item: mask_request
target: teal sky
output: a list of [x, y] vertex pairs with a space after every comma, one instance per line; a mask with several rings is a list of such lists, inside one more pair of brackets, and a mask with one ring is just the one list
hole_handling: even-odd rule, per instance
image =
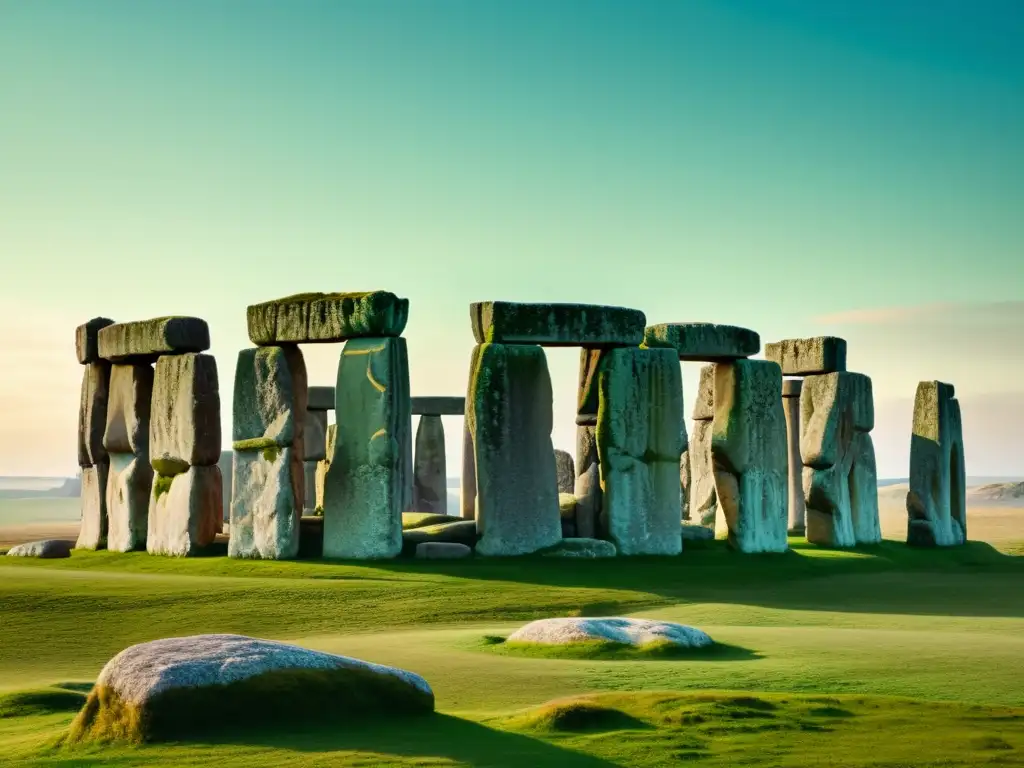
[[[409, 337], [414, 394], [462, 394], [472, 341], [467, 304], [482, 299], [597, 302], [639, 307], [651, 321], [706, 320], [752, 326], [765, 340], [829, 332], [850, 339], [850, 366], [874, 377], [880, 420], [876, 433], [881, 476], [906, 475], [912, 391], [920, 378], [955, 382], [965, 410], [968, 472], [1024, 475], [1024, 45], [1024, 3], [962, 0], [762, 0], [707, 2], [387, 2], [87, 2], [0, 2], [0, 346], [1, 358], [0, 475], [73, 473], [79, 369], [73, 357], [73, 326], [97, 314], [125, 320], [168, 314], [196, 314], [210, 321], [228, 425], [235, 354], [246, 345], [245, 305], [298, 291], [388, 289], [411, 298]], [[549, 356], [555, 388], [556, 444], [571, 449], [576, 357], [558, 349]], [[320, 347], [306, 354], [314, 383], [333, 383], [338, 347]], [[458, 425], [450, 424], [449, 472], [458, 471]], [[688, 408], [697, 368], [684, 367]]]

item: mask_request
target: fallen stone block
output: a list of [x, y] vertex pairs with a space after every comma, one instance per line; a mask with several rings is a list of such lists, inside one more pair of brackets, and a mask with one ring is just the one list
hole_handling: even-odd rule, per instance
[[423, 542], [416, 545], [415, 557], [421, 559], [463, 559], [471, 556], [473, 552], [469, 546], [460, 543], [448, 542]]
[[99, 357], [117, 363], [153, 363], [159, 355], [207, 351], [211, 345], [208, 325], [203, 319], [192, 317], [163, 317], [148, 320], [113, 324], [99, 329], [97, 336]]
[[223, 497], [222, 478], [218, 466], [192, 466], [187, 471], [171, 476], [155, 475], [149, 507], [148, 528], [146, 548], [150, 554], [183, 557], [195, 555], [212, 543], [221, 526]]
[[217, 465], [221, 451], [221, 427], [218, 373], [215, 358], [209, 354], [187, 353], [178, 355], [167, 355], [159, 357], [154, 369], [149, 430], [150, 462], [155, 471], [165, 476], [183, 473], [193, 466]]
[[906, 503], [908, 514], [908, 544], [915, 546], [949, 546], [962, 544], [967, 541], [966, 486], [961, 411], [953, 386], [939, 381], [923, 381], [918, 385], [915, 400], [911, 446], [909, 488]]
[[111, 453], [109, 474], [106, 489], [106, 505], [108, 517], [107, 548], [112, 551], [126, 552], [146, 549], [150, 496], [153, 486], [153, 471], [148, 459], [131, 454]]
[[109, 464], [104, 462], [91, 466], [83, 467], [81, 471], [81, 522], [79, 535], [75, 547], [79, 549], [95, 550], [105, 548], [107, 540], [108, 517], [106, 500]]
[[303, 506], [304, 478], [301, 458], [293, 449], [271, 446], [258, 451], [235, 451], [233, 463], [233, 487], [230, 516], [230, 535], [228, 553], [230, 557], [262, 559], [291, 559], [297, 556], [299, 548], [300, 522]]
[[760, 360], [741, 360], [728, 364], [715, 364], [714, 413], [712, 424], [711, 450], [718, 501], [722, 509], [722, 518], [716, 521], [716, 530], [725, 535], [733, 548], [744, 553], [767, 552], [783, 552], [787, 550], [788, 492], [788, 465], [786, 427], [782, 403], [782, 378], [779, 366], [773, 362]]
[[452, 396], [422, 396], [411, 398], [411, 415], [434, 416], [454, 415], [461, 416], [465, 414], [465, 398]]
[[434, 708], [434, 696], [425, 679], [411, 672], [277, 642], [236, 635], [197, 635], [157, 640], [132, 646], [112, 658], [101, 671], [84, 707], [70, 727], [69, 742], [112, 742], [203, 741], [225, 726], [225, 712], [235, 726], [271, 728], [304, 724], [312, 719], [331, 724], [375, 716], [389, 722], [398, 716], [431, 713]]
[[345, 344], [338, 367], [336, 397], [339, 419], [337, 425], [333, 458], [327, 473], [324, 502], [324, 557], [366, 559], [390, 558], [399, 555], [402, 545], [402, 514], [412, 504], [412, 453], [408, 355], [404, 338], [353, 338]]
[[528, 554], [556, 543], [561, 537], [557, 483], [551, 438], [552, 420], [552, 389], [544, 351], [537, 345], [488, 344], [475, 347], [471, 369], [466, 418], [470, 430], [475, 454], [477, 523], [481, 536], [476, 553], [491, 556], [506, 556]]
[[74, 542], [67, 540], [48, 539], [39, 541], [29, 542], [17, 545], [8, 550], [7, 556], [16, 557], [30, 557], [44, 559], [56, 559], [70, 557], [71, 552]]
[[713, 645], [712, 638], [697, 628], [675, 623], [634, 618], [609, 617], [605, 618], [572, 618], [543, 619], [531, 622], [509, 635], [506, 643], [535, 643], [549, 645], [563, 645], [584, 642], [600, 641], [637, 647], [641, 647], [653, 644], [667, 644], [683, 648], [704, 648]]
[[247, 310], [248, 331], [250, 340], [258, 346], [305, 343], [337, 343], [357, 338], [396, 337], [401, 335], [408, 319], [409, 301], [387, 291], [299, 294], [250, 306]]
[[825, 336], [802, 339], [789, 339], [765, 345], [765, 358], [780, 365], [784, 376], [803, 376], [827, 374], [846, 371], [847, 344], [843, 338]]
[[78, 462], [80, 467], [93, 466], [107, 461], [107, 451], [103, 445], [104, 434], [106, 429], [109, 388], [110, 364], [105, 362], [94, 362], [84, 365], [81, 388], [78, 427]]
[[111, 367], [109, 380], [105, 430], [102, 444], [108, 453], [131, 453], [149, 460], [149, 432], [154, 375], [153, 368], [148, 364], [116, 364]]
[[584, 304], [539, 304], [496, 301], [472, 303], [471, 317], [474, 336], [477, 343], [522, 344], [548, 346], [638, 346], [643, 340], [645, 317], [642, 311], [627, 308]]
[[680, 460], [683, 447], [683, 408], [680, 366], [673, 352], [665, 349], [622, 348], [609, 351], [602, 363], [599, 379], [600, 403], [596, 430], [602, 492], [602, 537], [613, 541], [621, 555], [675, 555], [681, 552]]
[[408, 530], [404, 530], [402, 534], [402, 555], [413, 556], [417, 546], [425, 542], [459, 543], [475, 549], [479, 537], [476, 522], [472, 520], [460, 520], [456, 521], [424, 526]]
[[416, 512], [447, 514], [447, 477], [445, 447], [445, 438], [442, 420], [439, 415], [422, 415], [417, 428], [415, 443], [413, 507]]
[[616, 547], [612, 542], [598, 539], [577, 537], [566, 537], [553, 547], [542, 552], [543, 556], [550, 557], [593, 559], [615, 557], [617, 553]]
[[87, 365], [99, 362], [101, 358], [98, 345], [98, 333], [101, 329], [114, 324], [113, 320], [101, 317], [96, 317], [77, 327], [75, 336], [76, 344], [76, 353], [79, 364]]
[[683, 541], [709, 541], [715, 539], [715, 532], [713, 528], [703, 525], [683, 524], [681, 527], [681, 537]]
[[760, 337], [755, 331], [735, 326], [696, 322], [684, 323], [668, 323], [649, 326], [645, 330], [643, 345], [648, 348], [669, 348], [675, 350], [680, 361], [727, 362], [756, 355], [760, 348]]

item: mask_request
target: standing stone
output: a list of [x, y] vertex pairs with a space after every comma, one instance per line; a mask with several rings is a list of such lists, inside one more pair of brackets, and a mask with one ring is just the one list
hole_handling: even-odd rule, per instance
[[414, 511], [424, 513], [447, 514], [447, 482], [444, 429], [440, 415], [422, 415], [416, 432], [414, 466]]
[[804, 339], [791, 339], [765, 345], [765, 358], [780, 365], [784, 376], [802, 376], [819, 375], [846, 371], [847, 342], [841, 338], [824, 336]]
[[690, 499], [689, 506], [690, 518], [696, 524], [715, 529], [720, 509], [717, 493], [711, 451], [711, 441], [713, 430], [713, 423], [711, 419], [694, 421], [693, 432], [688, 445], [688, 454], [690, 458]]
[[313, 515], [317, 513], [316, 507], [317, 499], [317, 472], [319, 461], [303, 461], [304, 481], [304, 507], [303, 511], [304, 515]]
[[110, 368], [110, 364], [102, 361], [87, 364], [83, 368], [80, 401], [78, 436], [78, 459], [80, 468], [108, 462], [107, 452], [102, 443], [106, 427]]
[[229, 556], [241, 558], [288, 559], [297, 556], [305, 487], [303, 466], [307, 379], [303, 356], [298, 347], [267, 347], [240, 351], [236, 368], [233, 403], [233, 474], [230, 522]]
[[462, 469], [460, 484], [460, 509], [462, 518], [468, 520], [476, 520], [476, 476], [475, 453], [472, 433], [470, 429], [468, 420], [464, 420], [463, 434]]
[[693, 420], [711, 420], [714, 416], [714, 395], [715, 367], [712, 363], [701, 368], [697, 393], [692, 414]]
[[111, 453], [106, 492], [106, 503], [109, 521], [107, 548], [112, 551], [126, 552], [146, 549], [149, 518], [150, 496], [154, 481], [154, 474], [148, 458], [126, 453]]
[[149, 426], [154, 374], [152, 366], [148, 364], [116, 364], [111, 367], [105, 431], [103, 441], [104, 448], [110, 453], [124, 453], [149, 458]]
[[[803, 489], [806, 506], [806, 535], [809, 542], [825, 546], [842, 547], [877, 543], [881, 538], [878, 517], [877, 486], [866, 484], [876, 473], [873, 446], [867, 431], [873, 426], [873, 398], [870, 378], [858, 373], [837, 372], [828, 374], [808, 376], [804, 379], [800, 399], [800, 450], [803, 467]], [[858, 462], [864, 462], [866, 466], [858, 467]]]
[[800, 395], [803, 382], [799, 379], [788, 379], [783, 381], [783, 407], [786, 419], [789, 468], [788, 478], [789, 510], [789, 535], [803, 535], [806, 527], [806, 513], [802, 479], [802, 463], [800, 449]]
[[723, 511], [722, 524], [730, 545], [742, 553], [787, 551], [788, 467], [785, 417], [782, 404], [782, 375], [778, 365], [769, 361], [755, 360], [739, 360], [732, 363], [715, 365], [714, 405], [711, 445], [717, 495]]
[[332, 411], [335, 407], [335, 388], [332, 386], [309, 386], [307, 389], [307, 409], [311, 411]]
[[99, 353], [98, 333], [101, 329], [114, 324], [113, 320], [101, 317], [97, 317], [90, 320], [86, 323], [77, 327], [75, 337], [77, 359], [80, 364], [87, 365], [97, 362], [102, 359]]
[[75, 546], [79, 549], [97, 550], [106, 546], [108, 517], [107, 513], [106, 494], [109, 466], [106, 462], [81, 468], [81, 523], [79, 535]]
[[596, 537], [602, 506], [602, 495], [600, 477], [599, 458], [597, 449], [596, 426], [577, 426], [576, 464], [576, 477], [574, 491], [576, 498], [576, 533], [579, 538], [592, 538]]
[[326, 459], [327, 412], [323, 410], [306, 410], [303, 439], [304, 449], [304, 462], [316, 462]]
[[623, 555], [672, 555], [681, 553], [680, 459], [682, 451], [683, 400], [680, 367], [675, 351], [667, 349], [620, 348], [609, 350], [602, 363], [599, 379], [600, 393], [597, 436], [603, 503], [601, 522], [605, 533]]
[[928, 547], [958, 545], [967, 542], [966, 485], [961, 412], [953, 385], [937, 381], [923, 381], [918, 384], [915, 400], [910, 460], [909, 490], [906, 503], [908, 514], [908, 545]]
[[402, 546], [402, 514], [409, 502], [411, 479], [407, 474], [405, 452], [411, 449], [411, 422], [407, 346], [404, 338], [382, 337], [349, 340], [346, 344], [339, 363], [336, 387], [337, 430], [333, 456], [326, 480], [324, 512], [324, 556], [334, 558], [371, 559], [396, 557]]
[[609, 348], [582, 348], [580, 352], [580, 363], [578, 379], [577, 406], [576, 425], [581, 426], [596, 426], [599, 398], [598, 377], [602, 359], [607, 352]]
[[540, 346], [485, 343], [474, 348], [466, 416], [473, 439], [477, 484], [476, 519], [481, 538], [476, 549], [478, 554], [496, 556], [528, 554], [557, 543], [561, 538], [557, 482], [551, 437], [552, 421], [552, 390], [545, 354]]
[[193, 555], [212, 543], [221, 526], [223, 497], [222, 479], [218, 465], [191, 465], [186, 471], [170, 476], [159, 476], [152, 485], [147, 550], [150, 554], [183, 557]]
[[233, 450], [221, 451], [218, 463], [218, 468], [220, 469], [222, 481], [222, 524], [218, 530], [219, 532], [223, 532], [230, 523], [230, 515], [233, 481]]
[[554, 454], [556, 469], [556, 476], [559, 493], [565, 493], [570, 494], [574, 493], [575, 479], [575, 465], [572, 455], [567, 452], [560, 449], [555, 449]]
[[337, 430], [337, 424], [331, 424], [327, 426], [326, 439], [325, 458], [317, 463], [315, 482], [315, 504], [314, 509], [317, 515], [322, 515], [324, 507], [324, 496], [326, 484], [326, 479], [334, 452]]

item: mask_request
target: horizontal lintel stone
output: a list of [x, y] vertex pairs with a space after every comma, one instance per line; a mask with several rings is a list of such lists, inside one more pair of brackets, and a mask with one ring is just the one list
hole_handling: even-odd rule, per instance
[[847, 344], [845, 340], [839, 337], [822, 336], [810, 338], [784, 340], [765, 345], [765, 358], [779, 364], [784, 376], [803, 376], [827, 374], [846, 371]]
[[207, 351], [210, 346], [210, 333], [206, 321], [195, 317], [174, 316], [108, 325], [97, 332], [99, 357], [114, 362], [151, 362], [161, 355]]
[[649, 348], [675, 348], [681, 361], [727, 362], [750, 357], [760, 350], [760, 338], [757, 332], [741, 327], [701, 322], [667, 323], [649, 326], [645, 329], [644, 345]]
[[411, 398], [411, 415], [453, 415], [460, 416], [465, 414], [465, 397], [457, 396], [422, 396]]
[[470, 308], [473, 331], [477, 343], [534, 344], [542, 346], [627, 347], [638, 346], [642, 341], [646, 319], [642, 311], [628, 308], [586, 304], [548, 303], [525, 303], [494, 301], [473, 303]]
[[248, 333], [252, 342], [258, 346], [306, 343], [340, 343], [352, 338], [400, 336], [408, 320], [409, 301], [387, 291], [342, 293], [314, 293], [300, 294], [249, 306], [247, 310]]

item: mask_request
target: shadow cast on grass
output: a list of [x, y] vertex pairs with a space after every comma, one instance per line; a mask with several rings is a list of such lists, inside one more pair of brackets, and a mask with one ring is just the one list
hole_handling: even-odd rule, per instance
[[510, 768], [555, 766], [573, 768], [608, 768], [614, 764], [598, 758], [563, 748], [528, 736], [494, 729], [482, 724], [448, 715], [436, 714], [383, 721], [349, 722], [343, 726], [309, 723], [276, 731], [255, 731], [251, 729], [225, 729], [215, 736], [203, 738], [202, 745], [225, 744], [255, 746], [308, 753], [319, 752], [353, 751], [405, 758], [443, 758], [471, 766], [506, 766]]

